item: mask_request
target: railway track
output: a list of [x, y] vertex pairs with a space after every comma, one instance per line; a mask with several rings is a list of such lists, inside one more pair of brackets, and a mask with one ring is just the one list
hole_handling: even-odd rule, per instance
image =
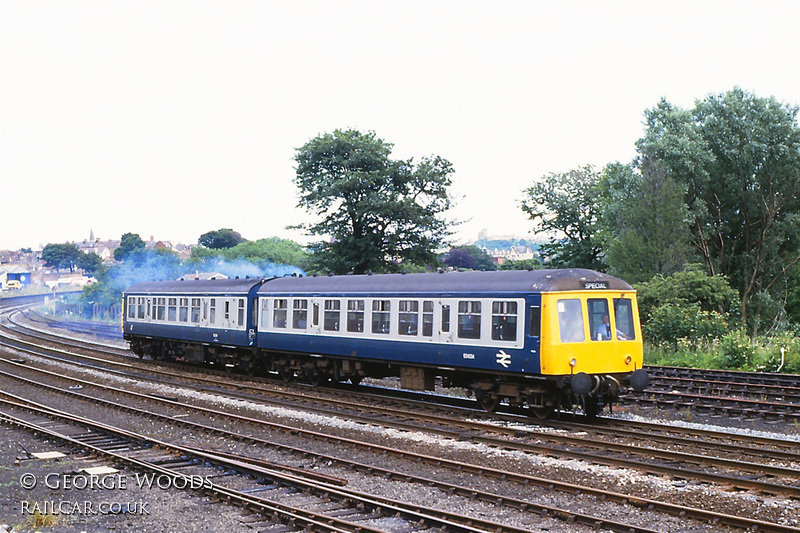
[[[524, 432], [517, 427], [508, 428], [508, 431], [502, 431], [495, 427], [494, 429], [485, 427], [479, 430], [474, 427], [469, 427], [460, 425], [454, 430], [452, 420], [449, 421], [443, 418], [437, 421], [432, 419], [424, 420], [421, 414], [422, 409], [414, 411], [409, 411], [405, 413], [401, 412], [396, 405], [389, 405], [380, 416], [386, 417], [388, 412], [395, 412], [395, 418], [401, 417], [413, 420], [413, 423], [405, 423], [404, 431], [427, 432], [435, 432], [437, 425], [444, 427], [449, 425], [450, 438], [462, 440], [468, 435], [473, 434], [479, 431], [485, 433], [489, 431], [503, 435], [505, 435], [492, 442], [483, 443], [487, 446], [498, 448], [507, 449], [514, 446], [513, 441], [516, 435], [517, 440], [526, 440], [520, 438], [518, 434]], [[757, 522], [759, 521], [752, 522], [748, 525], [736, 524], [732, 523], [729, 518], [715, 518], [708, 515], [691, 515], [695, 510], [685, 507], [677, 506], [677, 508], [672, 510], [659, 508], [658, 512], [662, 512], [674, 516], [694, 516], [697, 520], [706, 521], [715, 521], [721, 524], [728, 524], [732, 526], [758, 530], [761, 531], [771, 530], [794, 531], [793, 526], [784, 526], [780, 524], [766, 525]], [[550, 435], [546, 435], [544, 431], [538, 431], [536, 439], [545, 438], [551, 443], [537, 449], [528, 449], [527, 454], [550, 455], [564, 457], [566, 447], [577, 445], [579, 443], [561, 440], [553, 441]], [[355, 415], [355, 402], [354, 398], [359, 395], [355, 395], [344, 400], [344, 404], [349, 404], [349, 410], [346, 410], [346, 406], [338, 407], [334, 409], [329, 406], [327, 413], [319, 413], [328, 416], [334, 416], [345, 417], [355, 421], [355, 416], [363, 416], [359, 421], [365, 424], [379, 424], [375, 420], [374, 414], [370, 417], [366, 415]], [[585, 486], [569, 486], [570, 484], [559, 485], [556, 482], [556, 488], [550, 490], [557, 490], [566, 493], [577, 491], [583, 494], [593, 494], [593, 497], [610, 501], [614, 501], [613, 496], [592, 492], [593, 488]], [[630, 505], [632, 501], [636, 505], [645, 508], [655, 508], [653, 503], [646, 499], [642, 500], [638, 500], [630, 495], [621, 494], [619, 502], [623, 505]], [[293, 387], [301, 392], [292, 392], [288, 389], [284, 389], [280, 394], [297, 398], [312, 395], [314, 390], [307, 387]], [[552, 487], [554, 482], [549, 479], [537, 480], [530, 478], [517, 478], [517, 483], [527, 486], [541, 482], [543, 487]], [[309, 402], [326, 403], [332, 403], [328, 393], [328, 400], [323, 397], [315, 400], [307, 400], [305, 405], [300, 405], [296, 403], [299, 400], [293, 400], [285, 405], [288, 408], [294, 406], [295, 408], [310, 409]], [[563, 423], [561, 427], [553, 426], [549, 428], [556, 435], [560, 432], [567, 431], [575, 433], [577, 425], [571, 425], [564, 426]], [[770, 487], [769, 484], [762, 484], [757, 488], [734, 484], [731, 486], [739, 486], [740, 490], [749, 490], [770, 491], [775, 489]], [[607, 433], [616, 435], [618, 437], [623, 433], [621, 425], [616, 428], [607, 428]], [[507, 416], [510, 423], [519, 423], [520, 418], [509, 415], [494, 415], [503, 420], [503, 416]], [[542, 511], [543, 514], [560, 516], [558, 508]], [[674, 471], [669, 475], [686, 478], [686, 469], [682, 473]], [[500, 478], [509, 479], [509, 475], [514, 472], [501, 472], [497, 474]], [[346, 441], [338, 441], [343, 446], [356, 446], [358, 443]], [[475, 496], [479, 499], [484, 498], [492, 498], [496, 499], [501, 497], [496, 494], [490, 495], [486, 496]], [[714, 449], [713, 439], [709, 436], [709, 442], [705, 445], [709, 449]], [[729, 483], [729, 481], [718, 480], [705, 481], [705, 483]], [[375, 468], [368, 463], [365, 463], [357, 467], [352, 468]], [[377, 403], [378, 400], [371, 397], [362, 403]], [[298, 428], [290, 428], [283, 430], [289, 433], [298, 432]], [[459, 468], [463, 469], [467, 466], [456, 462], [453, 468]], [[317, 437], [324, 440], [337, 438], [329, 435], [327, 436]], [[663, 459], [672, 462], [684, 459], [677, 459], [674, 457]], [[244, 394], [239, 397], [248, 401], [257, 401], [252, 398], [248, 399]], [[732, 449], [728, 451], [735, 455], [743, 452]], [[318, 460], [332, 461], [332, 457], [322, 457]], [[395, 453], [401, 454], [408, 454], [408, 452], [403, 450], [396, 450]], [[485, 466], [475, 465], [476, 468], [490, 471]], [[225, 412], [212, 415], [220, 418], [225, 416]], [[625, 525], [619, 527], [621, 528], [613, 530], [629, 530], [633, 531], [627, 523], [628, 529], [622, 529]], [[640, 450], [640, 454], [652, 453], [652, 451], [644, 450]], [[600, 448], [596, 448], [590, 455], [599, 453]], [[782, 460], [790, 460], [791, 455], [785, 455]], [[448, 406], [441, 409], [453, 410], [454, 406]], [[689, 439], [697, 440], [696, 437], [683, 437], [684, 440]], [[656, 430], [651, 428], [647, 430], [653, 435]], [[773, 475], [787, 475], [787, 472], [780, 473], [770, 474]], [[780, 528], [786, 527], [789, 529], [768, 529], [771, 527]], [[243, 384], [239, 383], [233, 385], [241, 388]], [[434, 458], [435, 461], [441, 462], [442, 458]], [[455, 493], [457, 485], [453, 488], [449, 489]], [[618, 455], [622, 453], [622, 447], [617, 452]], [[631, 430], [634, 434], [641, 429]], [[87, 385], [83, 388], [87, 389], [93, 385]], [[551, 451], [547, 451], [547, 446], [551, 447]], [[366, 407], [360, 406], [359, 409], [367, 409]], [[392, 401], [385, 398], [381, 401]], [[170, 369], [166, 372], [174, 372], [174, 370]], [[654, 435], [651, 440], [657, 440]], [[360, 393], [363, 400], [364, 398], [363, 393]], [[650, 442], [651, 438], [649, 436], [647, 442]], [[526, 439], [530, 439], [530, 436], [525, 436]], [[758, 465], [752, 468], [759, 469]], [[417, 483], [426, 483], [424, 480]], [[596, 524], [598, 518], [594, 517]], [[426, 482], [431, 484], [431, 479]], [[665, 501], [660, 503], [665, 506]], [[481, 413], [480, 416], [488, 416]], [[309, 434], [307, 438], [313, 438]], [[662, 435], [659, 439], [665, 439]], [[640, 459], [634, 459], [634, 463]], [[121, 393], [113, 393], [112, 394], [118, 395]], [[342, 394], [340, 391], [335, 394]], [[208, 383], [204, 387], [208, 388]], [[472, 412], [477, 416], [479, 414]], [[627, 446], [622, 445], [624, 449]], [[449, 418], [453, 418], [451, 414]], [[641, 441], [641, 433], [639, 436]]]

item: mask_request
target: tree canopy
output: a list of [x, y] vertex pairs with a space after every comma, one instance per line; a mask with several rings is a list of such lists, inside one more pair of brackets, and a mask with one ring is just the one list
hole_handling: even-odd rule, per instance
[[423, 157], [418, 164], [411, 160], [394, 160], [390, 158], [393, 145], [377, 137], [374, 132], [362, 133], [355, 130], [338, 130], [315, 137], [296, 151], [296, 176], [294, 180], [300, 195], [299, 204], [320, 220], [301, 226], [311, 235], [325, 238], [311, 245], [313, 267], [320, 272], [341, 273], [389, 272], [403, 270], [402, 263], [423, 264], [437, 260], [435, 252], [443, 243], [449, 234], [443, 215], [451, 206], [449, 191], [453, 171], [451, 163], [438, 156]]
[[49, 244], [44, 247], [41, 254], [41, 258], [47, 267], [56, 268], [57, 270], [68, 269], [70, 272], [74, 270], [82, 254], [75, 244], [64, 243], [66, 244]]
[[132, 254], [139, 251], [145, 250], [146, 246], [144, 242], [138, 234], [130, 233], [122, 234], [120, 244], [114, 251], [114, 259], [117, 261], [123, 261]]
[[213, 249], [225, 249], [233, 247], [246, 241], [238, 232], [228, 228], [224, 228], [219, 230], [206, 232], [198, 238], [198, 244]]
[[528, 214], [535, 224], [536, 231], [550, 235], [550, 241], [546, 244], [542, 245], [540, 249], [554, 267], [581, 267], [604, 271], [602, 244], [599, 231], [599, 175], [593, 167], [587, 166], [562, 173], [551, 173], [523, 191], [522, 210]]

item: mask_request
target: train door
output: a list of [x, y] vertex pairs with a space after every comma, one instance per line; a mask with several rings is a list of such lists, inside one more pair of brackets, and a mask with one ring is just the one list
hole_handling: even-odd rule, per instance
[[453, 341], [454, 337], [453, 328], [453, 318], [454, 320], [453, 310], [454, 306], [452, 301], [436, 301], [434, 321], [434, 329], [435, 333], [434, 338], [441, 342], [449, 343]]
[[321, 329], [321, 314], [322, 300], [311, 300], [311, 312], [310, 329], [312, 333], [316, 334], [320, 333]]

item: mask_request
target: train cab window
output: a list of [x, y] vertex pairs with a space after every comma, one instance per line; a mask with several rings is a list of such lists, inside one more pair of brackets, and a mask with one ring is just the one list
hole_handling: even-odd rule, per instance
[[324, 330], [329, 331], [339, 331], [340, 325], [341, 302], [338, 300], [325, 300], [324, 303], [323, 326]]
[[179, 298], [179, 321], [184, 322], [188, 322], [188, 306], [189, 298]]
[[304, 299], [295, 299], [293, 302], [293, 314], [292, 327], [295, 329], [300, 329], [305, 330], [307, 326], [308, 304], [308, 300]]
[[415, 300], [401, 300], [398, 305], [399, 317], [398, 331], [400, 335], [416, 336], [418, 332], [419, 314], [419, 302]]
[[458, 301], [458, 337], [465, 339], [480, 339], [481, 315], [481, 302], [477, 301]]
[[200, 299], [198, 298], [191, 298], [191, 322], [196, 323], [200, 323], [200, 312], [201, 314]]
[[613, 300], [615, 325], [617, 331], [617, 335], [620, 340], [635, 340], [636, 336], [633, 320], [632, 303], [631, 299], [625, 298], [618, 298]]
[[492, 304], [492, 340], [516, 341], [517, 335], [517, 303], [508, 301], [494, 301]]
[[348, 300], [347, 307], [348, 307], [347, 316], [347, 332], [363, 332], [365, 307], [364, 300]]
[[433, 320], [434, 322], [433, 313], [434, 305], [433, 301], [423, 301], [423, 310], [422, 319], [423, 323], [422, 328], [422, 335], [426, 337], [432, 337], [433, 333]]
[[136, 318], [136, 299], [133, 297], [129, 297], [127, 301], [127, 317], [130, 319]]
[[288, 299], [273, 299], [273, 328], [287, 328]]
[[538, 338], [541, 334], [541, 310], [540, 306], [529, 306], [528, 325], [528, 336]]
[[389, 334], [390, 330], [390, 312], [391, 302], [388, 300], [374, 300], [372, 303], [372, 324], [371, 329], [372, 333], [385, 334]]
[[607, 341], [612, 339], [612, 327], [610, 323], [608, 301], [605, 299], [595, 299], [591, 298], [587, 300], [588, 308], [590, 330], [592, 333], [591, 339], [597, 341]]
[[240, 327], [245, 325], [245, 298], [239, 298], [238, 301], [237, 318], [237, 322]]
[[167, 320], [171, 322], [175, 322], [177, 318], [177, 298], [171, 296], [168, 300], [167, 316]]
[[444, 333], [448, 333], [450, 330], [450, 305], [442, 305], [441, 331]]
[[583, 342], [585, 339], [584, 324], [581, 302], [579, 299], [563, 299], [557, 301], [557, 306], [560, 336], [562, 342]]

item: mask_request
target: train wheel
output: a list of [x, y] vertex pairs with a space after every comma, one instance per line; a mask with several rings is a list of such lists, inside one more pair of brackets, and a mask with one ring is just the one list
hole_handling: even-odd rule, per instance
[[311, 369], [306, 371], [306, 381], [313, 386], [318, 386], [321, 381], [321, 374], [316, 370]]
[[554, 409], [553, 407], [538, 407], [536, 408], [531, 408], [532, 412], [536, 419], [542, 420], [546, 419], [553, 413]]
[[277, 367], [277, 371], [279, 375], [284, 382], [289, 382], [293, 380], [294, 376], [294, 372], [290, 370], [283, 366]]
[[482, 394], [477, 398], [482, 408], [488, 412], [492, 412], [495, 411], [500, 401], [499, 397], [491, 394]]
[[349, 377], [349, 381], [354, 385], [359, 385], [363, 379], [363, 376], [358, 375], [354, 375]]

